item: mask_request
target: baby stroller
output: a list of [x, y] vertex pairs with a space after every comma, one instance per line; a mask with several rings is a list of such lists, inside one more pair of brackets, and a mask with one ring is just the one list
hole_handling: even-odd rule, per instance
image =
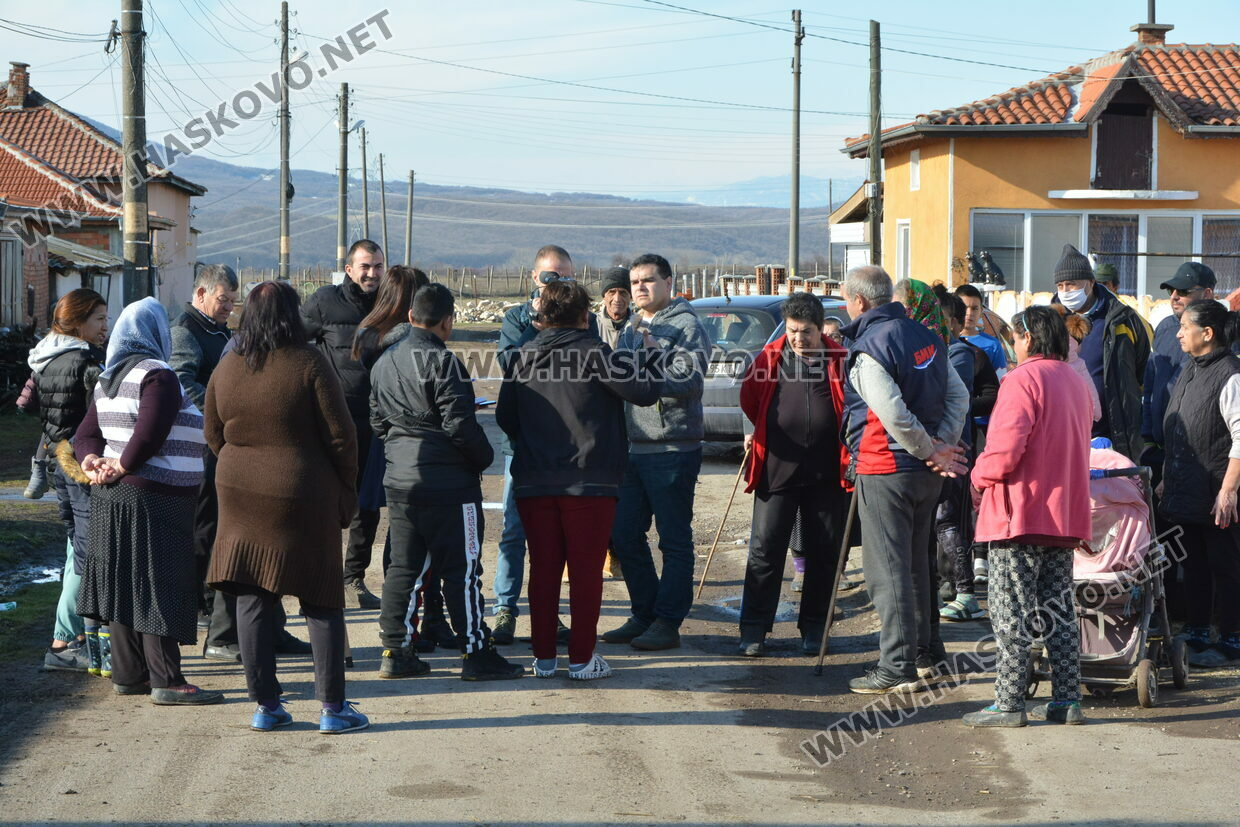
[[[1153, 516], [1149, 467], [1132, 467], [1129, 459], [1111, 449], [1091, 449], [1091, 500], [1093, 523], [1091, 546], [1076, 551], [1074, 566], [1075, 611], [1081, 639], [1080, 670], [1085, 690], [1096, 697], [1109, 697], [1115, 690], [1135, 686], [1141, 707], [1156, 707], [1160, 680], [1168, 671], [1176, 689], [1183, 689], [1187, 682], [1186, 644], [1171, 637], [1162, 576], [1167, 564], [1165, 549], [1152, 535]], [[1033, 697], [1039, 681], [1050, 678], [1039, 653], [1035, 653], [1027, 695]]]

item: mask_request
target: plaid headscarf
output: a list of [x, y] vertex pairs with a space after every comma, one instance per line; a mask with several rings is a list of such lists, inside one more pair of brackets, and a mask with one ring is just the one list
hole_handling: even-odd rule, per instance
[[905, 303], [906, 313], [909, 319], [920, 323], [939, 336], [945, 342], [950, 341], [950, 331], [946, 323], [939, 300], [930, 286], [921, 281], [910, 279], [908, 293]]

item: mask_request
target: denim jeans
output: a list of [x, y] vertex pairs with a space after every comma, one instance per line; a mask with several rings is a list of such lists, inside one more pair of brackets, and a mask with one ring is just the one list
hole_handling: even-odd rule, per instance
[[517, 603], [522, 589], [526, 550], [526, 537], [513, 493], [511, 469], [512, 456], [504, 455], [503, 526], [498, 546], [498, 552], [493, 589], [495, 597], [494, 611], [497, 615], [501, 609], [510, 610], [514, 615], [518, 614]]
[[76, 612], [76, 605], [82, 579], [75, 569], [74, 548], [71, 538], [66, 545], [66, 560], [62, 576], [62, 591], [58, 602], [53, 636], [55, 640], [67, 643], [74, 641], [78, 636], [84, 634], [84, 622]]
[[[671, 451], [648, 454], [629, 454], [627, 471], [622, 483], [612, 535], [613, 550], [621, 565], [630, 596], [632, 616], [649, 624], [658, 618], [679, 626], [690, 610], [695, 556], [692, 526], [694, 494], [703, 454], [699, 451]], [[657, 530], [663, 562], [661, 576], [656, 570], [647, 535], [653, 521]]]

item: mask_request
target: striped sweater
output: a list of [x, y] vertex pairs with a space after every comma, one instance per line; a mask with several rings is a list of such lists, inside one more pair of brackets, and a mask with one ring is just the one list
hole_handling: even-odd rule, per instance
[[[155, 379], [157, 371], [171, 371], [170, 365], [155, 359], [146, 359], [133, 366], [125, 375], [115, 397], [109, 399], [102, 386], [96, 386], [94, 402], [97, 431], [103, 442], [103, 457], [119, 459], [128, 471], [127, 480], [132, 484], [164, 490], [168, 493], [196, 492], [202, 480], [205, 445], [202, 414], [178, 385], [179, 409], [158, 418], [170, 425], [166, 436], [155, 451], [130, 468], [127, 460], [132, 462], [133, 450], [127, 451], [140, 423], [141, 404], [156, 404], [145, 393], [144, 384], [149, 377]], [[157, 432], [163, 429], [157, 425]]]

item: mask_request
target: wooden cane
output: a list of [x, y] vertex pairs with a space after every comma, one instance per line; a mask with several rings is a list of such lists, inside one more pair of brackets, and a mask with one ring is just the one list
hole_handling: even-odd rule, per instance
[[719, 541], [742, 476], [745, 470], [750, 451], [746, 449], [743, 456], [742, 461], [735, 480], [733, 489], [710, 550], [704, 567], [702, 577], [695, 595], [694, 600], [700, 599], [707, 577], [708, 571]]
[[817, 676], [822, 674], [823, 664], [827, 649], [829, 633], [832, 625], [838, 591], [847, 563], [847, 557], [850, 547], [851, 533], [857, 510], [857, 491], [855, 487], [851, 496], [840, 550], [832, 588], [830, 593], [826, 619], [814, 674]]

